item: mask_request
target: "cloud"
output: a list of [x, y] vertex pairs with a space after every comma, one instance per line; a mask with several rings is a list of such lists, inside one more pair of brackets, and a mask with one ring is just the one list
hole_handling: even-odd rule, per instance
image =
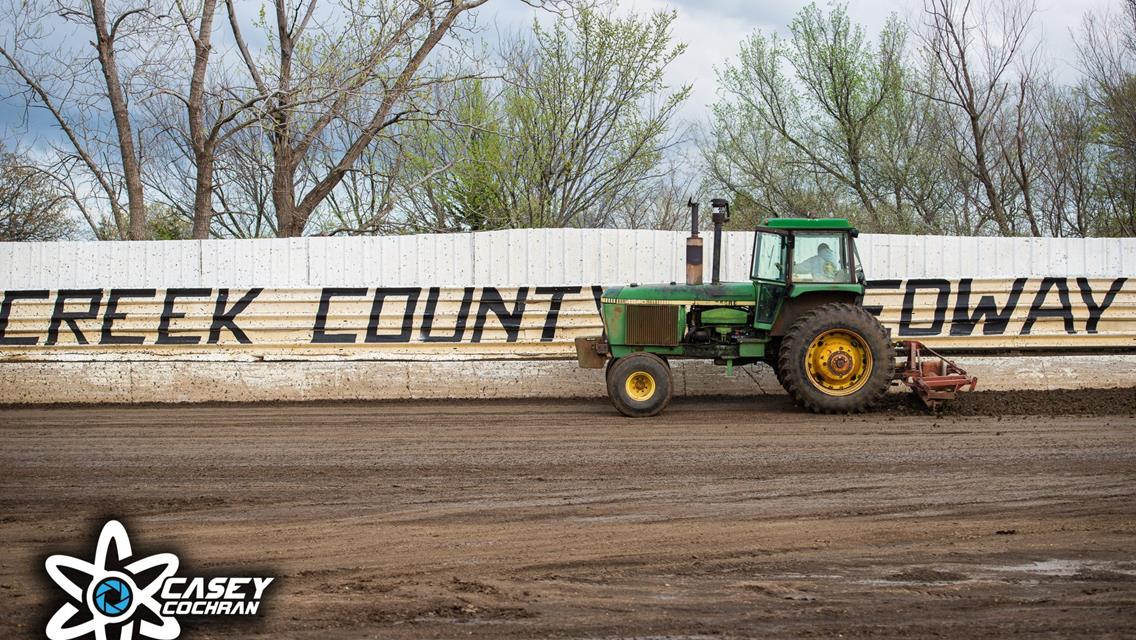
[[[807, 2], [802, 0], [623, 0], [614, 4], [614, 10], [620, 14], [675, 10], [678, 16], [673, 26], [675, 40], [687, 44], [686, 52], [671, 65], [666, 74], [667, 83], [673, 88], [689, 84], [693, 89], [692, 95], [680, 112], [681, 119], [694, 123], [704, 122], [709, 117], [709, 108], [717, 99], [718, 83], [715, 71], [737, 57], [740, 44], [747, 35], [757, 30], [787, 34], [789, 21]], [[1079, 77], [1076, 48], [1069, 30], [1078, 30], [1085, 11], [1103, 12], [1118, 9], [1118, 0], [1039, 0], [1034, 35], [1041, 44], [1042, 68], [1048, 70], [1056, 82], [1073, 83]], [[485, 5], [475, 13], [481, 36], [493, 47], [505, 33], [527, 30], [534, 19], [550, 22], [552, 15], [517, 0], [498, 0]], [[22, 100], [5, 91], [0, 94], [0, 138], [12, 143], [39, 144], [43, 138], [54, 138], [59, 134], [45, 113], [34, 111], [24, 127]], [[877, 0], [848, 0], [848, 11], [853, 21], [863, 26], [873, 40], [889, 15], [893, 12], [910, 22], [918, 22], [923, 0], [897, 0], [885, 3]], [[219, 15], [215, 49], [222, 64], [239, 65], [238, 54], [223, 18]], [[264, 34], [252, 24], [257, 12], [257, 3], [241, 3], [243, 30], [255, 50], [266, 44]], [[0, 26], [0, 36], [7, 37], [4, 26]]]

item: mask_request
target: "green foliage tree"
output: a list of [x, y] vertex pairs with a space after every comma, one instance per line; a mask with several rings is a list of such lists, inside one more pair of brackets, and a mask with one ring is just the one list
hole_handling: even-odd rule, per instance
[[156, 203], [147, 203], [147, 222], [150, 234], [150, 239], [157, 240], [178, 240], [193, 239], [195, 235], [193, 222], [187, 219], [174, 208], [164, 204]]
[[0, 145], [0, 241], [46, 241], [66, 239], [76, 233], [76, 225], [67, 210], [68, 197], [49, 173], [31, 164], [25, 156], [7, 151]]
[[689, 85], [670, 92], [664, 80], [665, 69], [685, 48], [672, 42], [671, 27], [677, 14], [661, 12], [646, 16], [613, 17], [587, 8], [546, 28], [534, 22], [532, 36], [514, 38], [503, 51], [504, 77], [493, 98], [488, 81], [474, 81], [461, 97], [456, 111], [460, 129], [435, 135], [446, 143], [422, 156], [424, 167], [448, 166], [449, 170], [422, 183], [417, 197], [434, 211], [432, 222], [444, 229], [605, 226], [618, 223], [620, 209], [644, 203], [643, 190], [657, 186], [664, 154], [677, 140], [672, 124], [679, 107], [690, 93]]
[[1083, 89], [1086, 102], [1094, 118], [1093, 141], [1102, 148], [1097, 166], [1096, 196], [1106, 203], [1106, 212], [1098, 222], [1096, 232], [1103, 234], [1136, 235], [1136, 0], [1123, 0], [1121, 15], [1088, 13], [1085, 17], [1078, 45], [1085, 78]]
[[507, 227], [507, 204], [502, 180], [508, 178], [504, 169], [508, 154], [507, 141], [501, 130], [501, 112], [495, 101], [500, 97], [490, 94], [493, 89], [489, 80], [476, 78], [454, 86], [449, 101], [453, 118], [415, 124], [409, 137], [408, 170], [405, 180], [410, 183], [407, 195], [412, 204], [408, 222], [413, 231], [467, 231], [489, 230]]
[[860, 26], [851, 23], [845, 7], [839, 4], [827, 12], [810, 3], [791, 22], [789, 40], [755, 31], [742, 45], [737, 62], [722, 69], [718, 75], [726, 98], [715, 107], [711, 142], [703, 145], [708, 172], [756, 206], [766, 208], [758, 214], [838, 212], [857, 218], [865, 228], [878, 229], [888, 226], [886, 194], [894, 190], [895, 185], [880, 185], [879, 180], [890, 175], [878, 162], [879, 141], [886, 110], [902, 109], [902, 64], [905, 30], [896, 17], [890, 17], [873, 48]]

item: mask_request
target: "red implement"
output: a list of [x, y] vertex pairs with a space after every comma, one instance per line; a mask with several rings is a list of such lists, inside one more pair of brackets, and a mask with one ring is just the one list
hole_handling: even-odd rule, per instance
[[899, 379], [916, 393], [929, 408], [936, 409], [945, 401], [953, 400], [959, 391], [973, 391], [977, 384], [977, 378], [969, 375], [953, 361], [949, 360], [917, 341], [902, 341], [901, 345], [906, 354], [906, 363], [898, 373]]

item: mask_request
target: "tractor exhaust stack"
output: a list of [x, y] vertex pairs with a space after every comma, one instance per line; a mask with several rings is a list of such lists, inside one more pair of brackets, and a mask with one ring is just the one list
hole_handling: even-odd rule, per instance
[[712, 283], [716, 285], [720, 283], [720, 271], [722, 228], [723, 224], [729, 221], [729, 206], [728, 201], [722, 198], [716, 198], [711, 200], [712, 211], [712, 218], [714, 225], [714, 243], [713, 252]]
[[691, 236], [687, 239], [686, 248], [686, 285], [701, 285], [703, 281], [703, 239], [699, 237], [698, 224], [699, 203], [689, 199], [687, 205], [691, 211]]

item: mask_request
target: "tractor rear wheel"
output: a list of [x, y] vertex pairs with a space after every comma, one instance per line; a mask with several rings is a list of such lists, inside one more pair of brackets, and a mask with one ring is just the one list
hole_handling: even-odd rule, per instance
[[625, 416], [634, 417], [647, 417], [659, 414], [670, 402], [673, 389], [673, 378], [668, 364], [660, 357], [650, 353], [639, 352], [615, 360], [610, 364], [607, 374], [607, 387], [609, 398], [617, 410]]
[[786, 393], [790, 393], [788, 384], [783, 374], [782, 369], [779, 362], [770, 365], [774, 372], [777, 380], [782, 387], [786, 392]]
[[779, 356], [781, 343], [781, 339], [774, 339], [767, 347], [766, 353], [771, 356], [766, 361], [774, 373], [777, 381], [788, 394], [789, 392], [788, 386], [785, 379], [780, 365]]
[[780, 346], [778, 373], [785, 388], [798, 404], [816, 413], [850, 413], [864, 411], [878, 403], [890, 386], [895, 366], [894, 354], [887, 332], [877, 319], [858, 305], [843, 303], [829, 303], [817, 307], [801, 316], [792, 326], [784, 337]]

